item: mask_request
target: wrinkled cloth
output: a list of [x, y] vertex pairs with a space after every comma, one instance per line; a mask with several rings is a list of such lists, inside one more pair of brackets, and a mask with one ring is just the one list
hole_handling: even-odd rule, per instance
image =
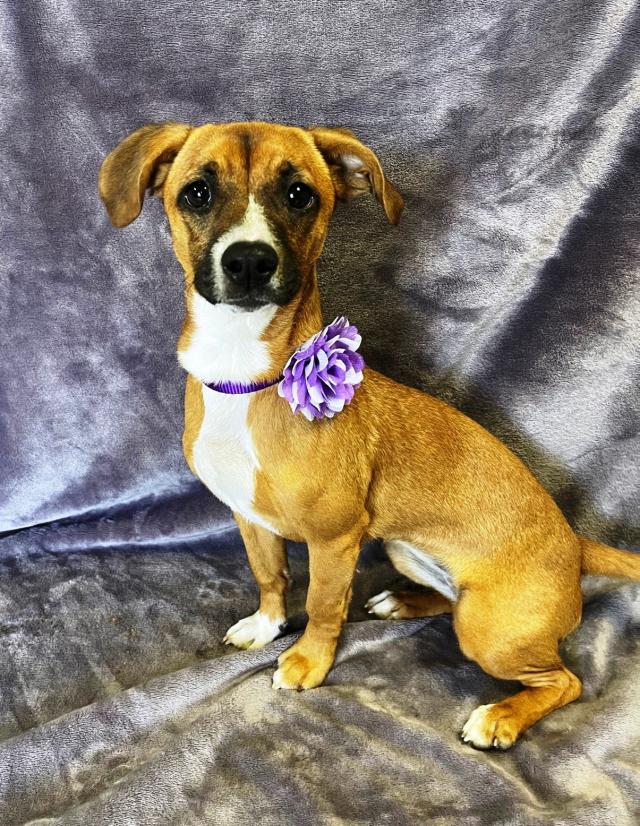
[[226, 824], [635, 824], [640, 816], [640, 588], [632, 584], [587, 580], [583, 625], [563, 643], [565, 660], [586, 684], [583, 698], [538, 723], [507, 754], [477, 753], [458, 741], [458, 733], [473, 707], [512, 694], [518, 686], [494, 681], [461, 655], [448, 617], [396, 622], [371, 621], [361, 607], [370, 595], [401, 582], [376, 543], [364, 550], [338, 661], [324, 687], [300, 694], [270, 690], [273, 662], [303, 625], [306, 554], [292, 547], [291, 631], [261, 651], [236, 652], [221, 645], [226, 628], [256, 608], [256, 589], [228, 511], [191, 476], [180, 451], [184, 379], [174, 348], [183, 315], [182, 277], [159, 200], [149, 198], [139, 219], [123, 231], [111, 227], [95, 190], [102, 157], [127, 133], [145, 122], [169, 119], [193, 123], [246, 119], [349, 127], [374, 150], [407, 204], [398, 227], [390, 227], [374, 198], [361, 198], [337, 209], [318, 271], [326, 320], [344, 314], [358, 327], [366, 365], [454, 403], [505, 441], [534, 471], [578, 530], [622, 547], [640, 549], [640, 263], [640, 152], [640, 10], [635, 2], [373, 2], [141, 2], [137, 0], [1, 0], [2, 255], [0, 267], [0, 822], [108, 826]]

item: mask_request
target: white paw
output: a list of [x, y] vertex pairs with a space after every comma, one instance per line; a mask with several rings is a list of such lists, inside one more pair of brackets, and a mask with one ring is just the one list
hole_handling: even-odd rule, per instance
[[382, 619], [397, 618], [397, 612], [400, 605], [399, 600], [395, 597], [391, 591], [386, 590], [368, 600], [365, 606], [369, 614], [373, 614], [377, 617]]
[[258, 611], [256, 613], [240, 620], [228, 630], [223, 640], [225, 644], [230, 644], [242, 649], [253, 649], [262, 647], [276, 638], [283, 631], [287, 620], [283, 617], [272, 619]]
[[496, 708], [497, 704], [481, 705], [473, 711], [462, 730], [461, 736], [463, 741], [479, 749], [485, 749], [494, 748], [504, 750], [508, 749], [516, 742], [519, 732], [515, 720], [502, 709]]
[[478, 748], [485, 749], [491, 747], [492, 743], [491, 740], [493, 732], [491, 727], [488, 727], [486, 719], [488, 709], [492, 708], [493, 704], [479, 706], [473, 711], [464, 726], [462, 732], [462, 740]]

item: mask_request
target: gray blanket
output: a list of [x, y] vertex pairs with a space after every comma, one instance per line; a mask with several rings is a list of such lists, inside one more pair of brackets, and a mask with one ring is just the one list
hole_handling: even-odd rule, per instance
[[400, 622], [371, 621], [361, 607], [370, 594], [401, 581], [375, 543], [363, 551], [350, 615], [336, 665], [323, 688], [300, 694], [270, 690], [273, 662], [304, 624], [305, 550], [292, 546], [291, 633], [258, 652], [234, 652], [220, 643], [226, 628], [255, 608], [256, 591], [229, 513], [189, 474], [180, 450], [183, 384], [174, 349], [182, 315], [181, 276], [159, 202], [148, 202], [139, 220], [123, 231], [113, 230], [96, 195], [96, 175], [102, 158], [127, 132], [147, 121], [253, 119], [348, 126], [374, 148], [408, 204], [399, 228], [390, 229], [372, 198], [338, 209], [319, 271], [327, 319], [345, 312], [363, 333], [363, 353], [370, 366], [453, 402], [506, 441], [543, 481], [578, 530], [623, 547], [640, 548], [640, 315], [639, 216], [640, 10], [632, 0], [456, 2], [212, 2], [104, 0], [2, 0], [0, 348], [0, 825], [72, 824], [97, 826], [235, 824], [635, 824], [640, 813], [640, 589], [633, 584], [587, 581], [584, 623], [564, 644], [566, 660], [585, 682], [584, 697], [533, 727], [509, 754], [479, 753], [456, 738], [471, 709], [514, 692], [462, 657], [448, 617]]

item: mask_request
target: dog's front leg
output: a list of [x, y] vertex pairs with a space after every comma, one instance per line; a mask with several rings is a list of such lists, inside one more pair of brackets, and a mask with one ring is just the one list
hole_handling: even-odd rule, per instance
[[309, 619], [306, 629], [300, 639], [279, 657], [278, 668], [273, 679], [274, 688], [303, 690], [315, 687], [322, 683], [333, 664], [339, 635], [346, 617], [352, 588], [352, 583], [364, 529], [360, 527], [330, 541], [319, 541], [309, 542], [309, 567], [310, 581], [306, 606]]
[[286, 624], [286, 592], [288, 581], [288, 564], [284, 539], [268, 530], [246, 520], [239, 513], [234, 513], [246, 550], [250, 566], [259, 587], [260, 595], [259, 609], [253, 614], [239, 621], [229, 629], [224, 639], [225, 643], [244, 649], [262, 647], [279, 635]]

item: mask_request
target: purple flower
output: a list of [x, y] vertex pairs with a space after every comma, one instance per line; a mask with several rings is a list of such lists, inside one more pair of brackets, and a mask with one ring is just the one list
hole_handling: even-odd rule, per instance
[[329, 325], [304, 343], [292, 354], [283, 371], [283, 378], [278, 386], [278, 394], [288, 401], [294, 413], [300, 412], [310, 421], [323, 417], [331, 418], [350, 402], [363, 377], [364, 359], [356, 351], [362, 341], [355, 325], [350, 325], [348, 319], [342, 316], [337, 318]]

